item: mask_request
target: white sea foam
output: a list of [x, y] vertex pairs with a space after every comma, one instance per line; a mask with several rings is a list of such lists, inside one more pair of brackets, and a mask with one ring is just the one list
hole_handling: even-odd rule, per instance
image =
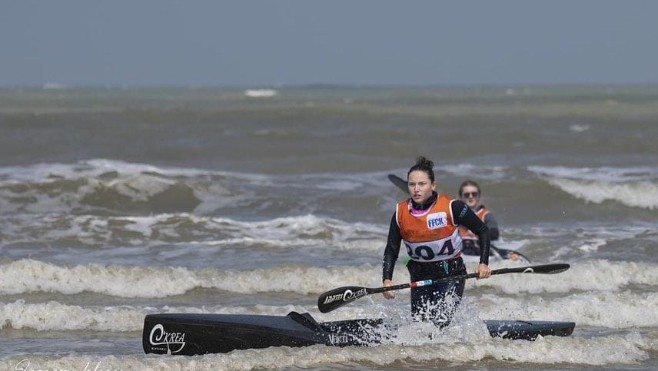
[[212, 288], [241, 293], [274, 292], [289, 291], [305, 294], [328, 290], [334, 285], [342, 286], [361, 282], [376, 283], [379, 267], [372, 265], [332, 267], [326, 268], [298, 265], [281, 266], [270, 269], [260, 269], [243, 271], [206, 269], [196, 270], [180, 267], [139, 267], [93, 264], [69, 266], [62, 266], [31, 259], [23, 259], [3, 264], [0, 270], [0, 294], [17, 294], [31, 292], [56, 292], [70, 295], [85, 292], [91, 292], [120, 297], [141, 297], [148, 298], [163, 297], [182, 294], [196, 288]]
[[[332, 245], [340, 245], [343, 241], [367, 240], [373, 237], [381, 238], [387, 232], [384, 227], [366, 223], [349, 223], [332, 218], [320, 217], [313, 215], [304, 215], [300, 216], [276, 218], [271, 220], [243, 222], [225, 218], [212, 218], [210, 222], [219, 228], [237, 231], [234, 238], [248, 238], [252, 241], [266, 241], [269, 246], [281, 246], [302, 245], [310, 242], [308, 238], [300, 240], [300, 236], [310, 236], [317, 235], [322, 237], [323, 243], [328, 243]], [[223, 244], [219, 241], [215, 243]]]
[[625, 262], [612, 262], [605, 260], [593, 260], [571, 264], [570, 269], [555, 276], [542, 274], [508, 274], [496, 276], [485, 280], [470, 280], [466, 285], [473, 287], [491, 287], [508, 294], [539, 293], [543, 292], [554, 293], [567, 293], [571, 291], [587, 291], [591, 290], [602, 291], [619, 291], [630, 285], [658, 285], [658, 265], [647, 263]]
[[6, 294], [15, 294], [31, 292], [57, 292], [65, 294], [74, 294], [86, 291], [122, 297], [159, 297], [182, 294], [196, 287], [203, 287], [204, 282], [199, 273], [195, 273], [185, 268], [167, 267], [134, 267], [96, 264], [69, 266], [61, 266], [30, 259], [23, 259], [7, 264], [3, 264], [0, 273], [0, 292]]
[[658, 326], [658, 293], [633, 293], [628, 291], [620, 292], [592, 292], [573, 294], [557, 298], [546, 299], [540, 296], [528, 296], [521, 298], [485, 294], [477, 299], [478, 310], [481, 318], [504, 319], [571, 321], [576, 322], [578, 326], [593, 326], [622, 329], [627, 328], [650, 327]]
[[652, 167], [632, 167], [616, 168], [612, 167], [590, 168], [544, 167], [535, 166], [527, 168], [533, 172], [544, 177], [549, 184], [575, 197], [591, 203], [601, 203], [605, 201], [614, 201], [630, 207], [650, 209], [658, 209], [658, 168]]
[[[386, 230], [383, 226], [365, 223], [350, 223], [331, 218], [308, 215], [303, 215], [259, 221], [242, 221], [225, 218], [198, 216], [188, 213], [164, 214], [147, 216], [115, 216], [79, 215], [25, 215], [9, 218], [4, 222], [2, 244], [31, 243], [41, 244], [62, 241], [69, 243], [76, 241], [89, 246], [107, 245], [112, 246], [132, 246], [145, 252], [146, 248], [163, 244], [183, 244], [187, 246], [199, 245], [220, 247], [227, 246], [255, 246], [259, 248], [325, 248], [330, 245], [333, 250], [371, 251], [374, 255], [381, 250], [381, 240], [385, 238]], [[61, 249], [57, 254], [66, 255], [69, 250]], [[37, 253], [52, 253], [52, 251], [38, 251]], [[124, 250], [113, 250], [120, 254]]]
[[[509, 168], [505, 166], [480, 166], [469, 163], [468, 164], [446, 165], [437, 167], [437, 170], [460, 176], [465, 178], [469, 178], [473, 177], [473, 174], [477, 174], [477, 179], [494, 180], [498, 180], [505, 179], [508, 175]], [[451, 194], [453, 192], [446, 192]]]
[[435, 364], [440, 361], [461, 363], [489, 360], [538, 364], [555, 364], [600, 366], [610, 364], [632, 364], [649, 358], [649, 350], [655, 345], [636, 332], [625, 335], [615, 335], [590, 338], [569, 337], [565, 338], [555, 337], [540, 338], [534, 342], [496, 339], [486, 339], [478, 342], [417, 345], [386, 345], [370, 347], [328, 347], [321, 345], [300, 348], [278, 347], [237, 351], [225, 354], [212, 354], [196, 357], [149, 356], [137, 355], [114, 356], [56, 355], [24, 355], [3, 357], [0, 361], [14, 369], [19, 363], [32, 369], [81, 369], [88, 364], [114, 369], [156, 370], [165, 368], [171, 370], [208, 369], [239, 370], [294, 368], [331, 368], [339, 365], [364, 363], [381, 367], [388, 367], [401, 364]]
[[302, 312], [312, 312], [314, 308], [290, 305], [286, 306], [268, 306], [262, 305], [248, 306], [203, 306], [199, 307], [189, 306], [136, 307], [128, 305], [118, 306], [85, 306], [64, 304], [56, 301], [49, 301], [45, 303], [27, 303], [23, 299], [8, 303], [0, 303], [0, 322], [3, 327], [10, 327], [14, 329], [34, 329], [40, 331], [72, 331], [79, 330], [121, 332], [141, 331], [145, 315], [155, 313], [192, 313], [215, 314], [245, 314], [268, 315], [285, 315], [291, 311]]
[[[67, 213], [82, 210], [105, 208], [124, 210], [131, 214], [136, 210], [144, 211], [144, 207], [156, 208], [162, 204], [162, 198], [168, 198], [172, 206], [203, 215], [211, 214], [222, 207], [230, 207], [258, 199], [257, 189], [277, 190], [283, 188], [287, 190], [298, 188], [306, 192], [310, 190], [344, 192], [380, 182], [385, 185], [385, 174], [377, 172], [362, 174], [357, 177], [347, 174], [307, 174], [299, 176], [271, 175], [161, 166], [102, 159], [93, 159], [70, 164], [48, 163], [19, 167], [0, 167], [0, 214], [18, 214]], [[240, 187], [234, 189], [231, 185], [239, 183]], [[243, 187], [245, 182], [250, 187]]]
[[[318, 312], [316, 308], [296, 305], [278, 306], [255, 305], [251, 306], [177, 306], [147, 307], [137, 307], [128, 305], [116, 306], [85, 306], [64, 304], [56, 301], [50, 301], [43, 303], [28, 303], [23, 299], [8, 303], [0, 303], [0, 322], [4, 328], [23, 329], [32, 329], [40, 331], [74, 331], [79, 330], [121, 332], [141, 331], [145, 315], [156, 313], [183, 313], [275, 315], [282, 316], [292, 311], [301, 313], [308, 312]], [[323, 321], [327, 321], [344, 319], [346, 314], [350, 316], [350, 310], [339, 313], [325, 314], [315, 317]]]
[[557, 178], [548, 180], [550, 184], [572, 195], [577, 198], [594, 203], [601, 203], [608, 200], [618, 202], [626, 206], [633, 207], [651, 209], [649, 210], [658, 209], [658, 185], [649, 181], [632, 182], [621, 184], [584, 181], [578, 181]]
[[[88, 215], [47, 215], [30, 217], [29, 226], [22, 228], [15, 225], [18, 217], [7, 219], [3, 225], [3, 244], [23, 244], [19, 249], [7, 249], [9, 256], [18, 259], [28, 254], [37, 260], [71, 261], [80, 264], [98, 261], [113, 261], [120, 265], [133, 260], [137, 264], [148, 264], [149, 259], [176, 264], [187, 265], [186, 261], [212, 256], [223, 249], [245, 248], [255, 254], [275, 249], [288, 250], [302, 248], [305, 254], [316, 255], [344, 251], [362, 254], [369, 251], [375, 257], [381, 253], [381, 242], [385, 237], [386, 229], [380, 225], [365, 223], [351, 223], [331, 218], [312, 215], [303, 215], [259, 221], [244, 221], [182, 213], [127, 217], [112, 217]], [[625, 226], [623, 231], [602, 226], [577, 232], [572, 245], [563, 246], [561, 250], [554, 250], [555, 254], [550, 260], [559, 261], [563, 250], [567, 256], [574, 251], [592, 252], [603, 246], [612, 239], [631, 238], [638, 234], [646, 233], [646, 226]], [[573, 232], [566, 230], [538, 229], [530, 231], [535, 236], [552, 237], [551, 232], [558, 235]], [[69, 245], [72, 241], [78, 241], [91, 246], [91, 251], [85, 251], [82, 256], [79, 249], [61, 248], [62, 244]], [[403, 267], [396, 271], [396, 279], [407, 272]], [[50, 243], [57, 244], [54, 248], [43, 246]], [[518, 249], [520, 245], [502, 245]], [[121, 247], [106, 248], [101, 245], [117, 246]]]
[[584, 124], [573, 124], [569, 126], [569, 128], [570, 130], [575, 132], [580, 133], [584, 132], [590, 129], [590, 125]]
[[607, 182], [613, 182], [622, 183], [630, 181], [648, 181], [654, 179], [658, 179], [658, 167], [624, 167], [620, 168], [616, 167], [584, 167], [586, 168], [555, 166], [557, 167], [537, 166], [529, 166], [528, 170], [536, 174], [544, 176], [580, 180], [585, 180]]
[[[658, 293], [639, 294], [625, 291], [620, 293], [605, 292], [569, 295], [556, 298], [547, 298], [535, 296], [521, 298], [486, 294], [481, 295], [467, 294], [465, 300], [453, 321], [453, 325], [444, 331], [439, 331], [433, 326], [428, 329], [416, 328], [409, 323], [400, 327], [400, 331], [394, 334], [398, 342], [410, 342], [420, 332], [432, 332], [434, 340], [443, 337], [450, 341], [481, 336], [484, 332], [466, 333], [483, 319], [554, 321], [572, 321], [579, 326], [589, 326], [619, 329], [627, 329], [658, 326], [658, 313], [654, 310], [658, 305]], [[407, 318], [409, 314], [408, 295], [403, 294], [394, 301], [387, 301], [377, 296], [369, 299], [364, 299], [329, 313], [320, 314], [314, 304], [277, 306], [260, 305], [248, 306], [227, 306], [219, 304], [212, 306], [181, 306], [139, 307], [127, 305], [117, 306], [87, 306], [64, 304], [53, 300], [43, 303], [28, 303], [23, 300], [0, 304], [0, 322], [3, 326], [18, 329], [30, 328], [40, 331], [71, 331], [78, 330], [119, 332], [140, 331], [145, 315], [155, 313], [249, 314], [282, 316], [292, 311], [312, 313], [319, 322], [361, 318]]]
[[[143, 203], [181, 183], [168, 173], [179, 174], [191, 171], [187, 170], [167, 170], [147, 165], [123, 163], [115, 161], [94, 160], [71, 164], [40, 164], [24, 167], [0, 168], [0, 204], [3, 214], [14, 214], [28, 213], [32, 214], [55, 213], [66, 213], [83, 208], [103, 207], [114, 204], [128, 206]], [[16, 200], [26, 200], [23, 202], [16, 202]]]
[[96, 177], [113, 172], [117, 172], [129, 176], [133, 176], [145, 173], [154, 173], [166, 175], [198, 175], [201, 171], [192, 169], [169, 167], [159, 167], [147, 164], [133, 163], [104, 159], [90, 159], [71, 164], [57, 163], [41, 163], [28, 166], [0, 167], [0, 178], [5, 178], [12, 182], [52, 182], [62, 179], [73, 179], [81, 177]]
[[[85, 291], [120, 297], [140, 297], [149, 298], [179, 295], [196, 288], [209, 288], [246, 294], [262, 292], [278, 292], [287, 291], [302, 294], [320, 293], [336, 287], [352, 285], [375, 287], [380, 286], [381, 267], [374, 264], [351, 266], [320, 267], [288, 264], [267, 269], [237, 270], [194, 269], [179, 267], [140, 267], [92, 264], [69, 266], [62, 266], [31, 259], [22, 259], [4, 264], [0, 267], [0, 294], [18, 294], [32, 292], [57, 292], [65, 294], [77, 294]], [[575, 290], [619, 291], [631, 285], [656, 285], [658, 281], [658, 267], [654, 264], [598, 260], [574, 264], [570, 270], [559, 274], [559, 280], [544, 274], [512, 274], [498, 275], [486, 280], [467, 280], [467, 288], [491, 288], [507, 294], [522, 295], [529, 293], [568, 293]], [[396, 271], [395, 281], [399, 283], [408, 282], [409, 276], [405, 269], [399, 267]]]
[[31, 328], [40, 331], [51, 331], [55, 330], [62, 331], [82, 330], [101, 331], [140, 331], [142, 327], [145, 313], [129, 307], [118, 307], [88, 308], [72, 305], [67, 305], [54, 301], [43, 303], [27, 304], [23, 299], [12, 303], [0, 303], [0, 322], [6, 327], [17, 329]]
[[264, 98], [273, 97], [277, 95], [278, 93], [276, 90], [272, 89], [248, 89], [244, 91], [244, 95], [248, 97], [255, 98]]

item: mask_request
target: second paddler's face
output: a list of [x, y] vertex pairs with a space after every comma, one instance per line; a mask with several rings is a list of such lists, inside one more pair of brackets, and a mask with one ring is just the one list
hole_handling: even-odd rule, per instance
[[464, 186], [460, 192], [460, 195], [463, 201], [472, 209], [476, 208], [480, 200], [480, 193], [477, 187], [469, 185]]
[[432, 196], [433, 191], [435, 191], [436, 187], [436, 183], [431, 180], [428, 175], [425, 171], [415, 170], [408, 174], [408, 190], [410, 195], [414, 202], [419, 203], [423, 203]]

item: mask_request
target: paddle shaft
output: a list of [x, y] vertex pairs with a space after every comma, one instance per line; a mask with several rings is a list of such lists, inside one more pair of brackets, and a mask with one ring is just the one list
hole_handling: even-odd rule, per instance
[[[389, 286], [370, 289], [367, 290], [369, 294], [379, 293], [389, 291], [399, 290], [403, 289], [427, 286], [443, 282], [454, 280], [458, 280], [471, 278], [475, 278], [479, 275], [476, 273], [472, 273], [460, 275], [447, 277], [439, 279], [429, 280], [424, 280], [401, 284]], [[493, 275], [495, 271], [491, 271], [492, 275]]]
[[[478, 278], [478, 273], [468, 273], [470, 274], [465, 274], [440, 278], [432, 280], [424, 280], [390, 286], [375, 288], [366, 288], [367, 294], [381, 293], [381, 292], [398, 290], [432, 285], [443, 282], [454, 280], [458, 280], [474, 278]], [[547, 265], [543, 265], [527, 267], [507, 268], [492, 270], [490, 275], [495, 275], [511, 273], [535, 273], [550, 274], [559, 273], [568, 269], [570, 265], [566, 264], [551, 264]]]
[[[389, 291], [426, 286], [448, 281], [475, 278], [479, 276], [476, 272], [467, 274], [445, 277], [432, 280], [425, 280], [396, 285], [374, 288], [351, 286], [342, 287], [327, 291], [319, 296], [318, 301], [318, 308], [322, 313], [326, 313], [356, 300], [367, 295]], [[511, 273], [555, 274], [563, 272], [570, 268], [569, 264], [548, 264], [522, 267], [496, 269], [491, 271], [491, 275], [495, 275]]]

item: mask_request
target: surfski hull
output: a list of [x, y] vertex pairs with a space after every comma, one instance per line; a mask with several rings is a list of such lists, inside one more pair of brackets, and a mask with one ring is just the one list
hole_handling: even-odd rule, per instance
[[[361, 319], [318, 323], [307, 313], [290, 312], [287, 316], [214, 314], [152, 314], [145, 317], [143, 332], [143, 346], [145, 353], [184, 355], [195, 355], [211, 353], [225, 353], [235, 350], [262, 348], [274, 346], [300, 347], [321, 344], [334, 346], [371, 345], [379, 343], [376, 328], [384, 323], [379, 319]], [[570, 322], [536, 321], [505, 321], [490, 320], [484, 321], [492, 337], [533, 340], [540, 336], [569, 336], [573, 331], [576, 323]]]

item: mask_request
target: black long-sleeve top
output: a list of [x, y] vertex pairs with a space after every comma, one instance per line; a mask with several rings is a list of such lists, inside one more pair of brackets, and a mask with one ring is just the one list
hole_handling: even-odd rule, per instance
[[[454, 200], [450, 203], [454, 224], [464, 226], [478, 236], [480, 248], [480, 264], [488, 264], [490, 246], [490, 238], [487, 225], [461, 200]], [[391, 220], [383, 261], [383, 280], [392, 279], [394, 267], [398, 257], [402, 239], [399, 226], [398, 226], [395, 213], [394, 213]], [[412, 207], [417, 210], [425, 210], [432, 206], [438, 196], [436, 192], [422, 205], [416, 204], [412, 199]]]

